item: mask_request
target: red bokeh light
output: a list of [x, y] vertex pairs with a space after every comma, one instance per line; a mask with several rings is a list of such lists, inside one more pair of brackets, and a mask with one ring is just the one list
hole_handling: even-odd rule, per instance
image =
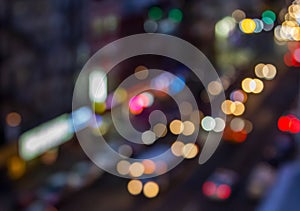
[[248, 135], [247, 134], [246, 130], [243, 129], [242, 131], [233, 131], [230, 127], [226, 127], [223, 134], [223, 138], [224, 140], [231, 141], [237, 143], [242, 143], [246, 140]]
[[300, 131], [300, 120], [296, 117], [293, 115], [286, 115], [288, 116], [284, 116], [280, 117], [277, 124], [279, 129], [280, 130], [284, 132], [297, 133], [299, 133]]
[[278, 126], [279, 130], [284, 131], [284, 132], [289, 130], [289, 125], [290, 121], [289, 117], [285, 116], [283, 116], [279, 118], [278, 122]]
[[143, 111], [144, 107], [144, 103], [143, 99], [139, 96], [136, 96], [132, 98], [131, 99], [129, 102], [129, 108], [131, 113], [136, 115], [141, 113]]
[[217, 189], [217, 194], [218, 198], [222, 199], [226, 199], [229, 198], [231, 194], [231, 190], [230, 186], [226, 185], [227, 184], [224, 184], [220, 185]]
[[216, 185], [212, 182], [208, 181], [209, 182], [205, 182], [202, 187], [203, 192], [206, 196], [210, 196], [214, 195], [217, 189]]

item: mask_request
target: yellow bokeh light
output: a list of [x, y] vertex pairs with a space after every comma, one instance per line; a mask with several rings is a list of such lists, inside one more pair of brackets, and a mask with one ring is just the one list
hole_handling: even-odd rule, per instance
[[128, 192], [133, 195], [137, 195], [141, 193], [143, 188], [143, 185], [141, 181], [139, 180], [130, 180], [127, 186]]
[[251, 93], [252, 91], [250, 85], [250, 84], [252, 80], [251, 78], [246, 78], [242, 81], [242, 85], [241, 83], [243, 91], [245, 91], [247, 93]]
[[195, 130], [195, 128], [194, 124], [190, 121], [187, 121], [183, 122], [183, 124], [184, 128], [182, 133], [184, 134], [182, 135], [188, 136], [193, 134]]
[[156, 137], [164, 137], [167, 133], [167, 129], [166, 125], [162, 123], [160, 123], [156, 124], [153, 128], [153, 132], [155, 133]]
[[153, 198], [157, 196], [159, 192], [159, 188], [158, 184], [152, 181], [147, 182], [144, 186], [143, 191], [144, 195], [148, 198]]
[[264, 67], [265, 69], [265, 64], [260, 63], [256, 65], [255, 68], [255, 75], [260, 78], [264, 78], [263, 69]]
[[174, 135], [178, 135], [182, 133], [184, 129], [184, 125], [183, 125], [182, 121], [178, 120], [173, 120], [170, 124], [170, 130]]
[[125, 160], [122, 160], [118, 162], [116, 168], [119, 174], [124, 175], [125, 175], [129, 174], [129, 170], [130, 164], [129, 162]]
[[[259, 79], [257, 79], [245, 78], [242, 82], [242, 88], [245, 92], [250, 93], [258, 94], [259, 93], [263, 91], [264, 86], [263, 82]], [[264, 65], [262, 72], [263, 70], [262, 74], [267, 73], [267, 70], [264, 69], [269, 67], [266, 65]], [[273, 74], [272, 72], [271, 77]]]
[[171, 152], [176, 156], [179, 157], [183, 155], [183, 147], [185, 146], [183, 142], [177, 141], [176, 141], [172, 144], [171, 148]]
[[238, 116], [242, 115], [244, 113], [245, 109], [245, 107], [243, 103], [237, 101], [233, 103], [235, 104], [235, 109], [232, 113], [234, 114], [232, 115]]
[[209, 83], [208, 86], [207, 90], [209, 94], [214, 95], [214, 96], [218, 95], [222, 92], [223, 88], [222, 84], [218, 81], [213, 81]]
[[294, 35], [296, 39], [298, 35], [297, 31], [298, 32], [297, 28], [299, 28], [296, 20], [288, 20], [283, 22], [281, 28], [280, 26], [280, 31], [279, 35], [282, 40], [291, 40], [295, 39], [293, 37]]
[[106, 104], [102, 102], [94, 102], [94, 104], [93, 108], [95, 112], [95, 113], [100, 114], [101, 114], [106, 111]]
[[234, 132], [239, 132], [243, 130], [245, 126], [245, 121], [241, 118], [233, 118], [230, 123], [230, 126], [231, 130], [236, 131]]
[[293, 27], [297, 27], [298, 25], [296, 21], [287, 20], [289, 21], [284, 21], [282, 24], [283, 27], [288, 27], [292, 28]]
[[253, 33], [255, 31], [256, 25], [255, 21], [251, 19], [247, 18], [245, 19], [243, 19], [240, 23], [240, 27], [241, 31], [247, 34]]
[[258, 79], [253, 79], [253, 80], [255, 84], [255, 88], [252, 92], [256, 94], [261, 93], [264, 87], [264, 85], [262, 81]]
[[293, 40], [298, 41], [300, 41], [300, 27], [294, 27], [291, 32], [291, 37], [292, 35]]
[[268, 80], [272, 80], [276, 75], [277, 71], [275, 66], [271, 64], [267, 64], [267, 66], [266, 64], [262, 70], [263, 76], [263, 77]]
[[24, 175], [26, 170], [26, 165], [25, 161], [21, 159], [21, 158], [17, 156], [14, 156], [9, 159], [7, 164], [8, 174], [12, 179], [18, 179]]
[[222, 103], [221, 107], [222, 111], [227, 115], [233, 114], [232, 113], [235, 109], [235, 104], [230, 100], [226, 100]]
[[139, 162], [135, 162], [131, 164], [129, 168], [129, 170], [130, 174], [134, 177], [138, 177], [143, 175], [145, 169], [143, 164]]
[[147, 160], [143, 160], [142, 163], [144, 166], [144, 173], [147, 174], [153, 174], [155, 171], [156, 165], [152, 160], [146, 159]]
[[184, 145], [183, 150], [182, 148], [183, 157], [187, 159], [191, 159], [197, 156], [199, 150], [198, 149], [197, 145], [196, 145], [192, 143], [187, 143], [189, 144]]
[[134, 73], [136, 78], [142, 80], [147, 78], [149, 73], [148, 68], [144, 66], [137, 66], [135, 69], [135, 73]]
[[296, 4], [291, 4], [293, 5], [289, 6], [288, 10], [288, 14], [292, 17], [296, 19], [300, 18], [300, 5]]

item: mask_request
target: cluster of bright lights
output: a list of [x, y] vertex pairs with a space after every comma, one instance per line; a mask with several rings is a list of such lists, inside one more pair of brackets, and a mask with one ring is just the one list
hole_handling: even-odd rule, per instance
[[294, 1], [292, 5], [290, 5], [288, 9], [288, 13], [285, 15], [284, 22], [280, 25], [279, 25], [275, 28], [274, 33], [275, 38], [279, 41], [300, 41], [300, 29], [299, 25], [300, 21], [300, 5], [299, 1]]
[[145, 108], [149, 107], [153, 104], [154, 100], [154, 99], [153, 95], [149, 92], [145, 92], [131, 98], [129, 102], [129, 109], [132, 114], [137, 115], [141, 113]]
[[210, 131], [218, 132], [222, 132], [224, 130], [225, 126], [225, 121], [222, 119], [218, 117], [214, 118], [210, 116], [205, 116], [201, 121], [201, 125], [202, 129], [209, 132]]
[[286, 116], [281, 116], [278, 121], [278, 126], [279, 130], [284, 131], [282, 132], [299, 133], [300, 131], [300, 120], [294, 115], [291, 114]]
[[186, 121], [182, 122], [181, 120], [176, 119], [172, 121], [169, 126], [171, 133], [175, 135], [184, 134], [182, 135], [188, 136], [192, 135], [195, 131], [195, 127], [194, 123], [190, 121]]
[[163, 17], [165, 16], [164, 12], [160, 7], [156, 6], [149, 8], [148, 14], [148, 18], [144, 23], [144, 30], [149, 33], [159, 32], [166, 33], [170, 33], [174, 31], [181, 22], [183, 18], [183, 11], [177, 8], [170, 9], [168, 12], [167, 17]]
[[255, 78], [254, 79], [250, 78], [245, 78], [242, 82], [242, 87], [243, 91], [245, 91], [247, 93], [251, 93], [258, 94], [262, 92], [264, 87], [264, 86], [263, 82], [259, 79]]
[[226, 100], [222, 103], [221, 107], [222, 111], [227, 115], [231, 115], [238, 116], [242, 115], [245, 111], [245, 104], [244, 106], [243, 102], [238, 101]]
[[162, 169], [160, 167], [161, 165], [149, 159], [146, 159], [141, 162], [136, 162], [130, 163], [129, 161], [125, 160], [121, 160], [117, 163], [116, 168], [117, 172], [122, 175], [129, 175], [136, 178], [141, 176], [145, 174], [146, 175], [157, 173], [161, 173]]
[[273, 29], [275, 20], [276, 20], [276, 15], [273, 11], [269, 10], [267, 10], [262, 13], [262, 18], [260, 19], [256, 18], [252, 19], [250, 18], [246, 18], [242, 19], [239, 23], [239, 27], [242, 32], [246, 34], [259, 33], [263, 31], [261, 30], [268, 31], [269, 31]]
[[128, 182], [127, 189], [130, 194], [134, 195], [138, 195], [142, 193], [143, 191], [144, 196], [148, 198], [152, 198], [156, 197], [159, 193], [159, 186], [156, 182], [152, 181], [149, 181], [144, 184], [139, 180], [133, 179]]
[[277, 73], [277, 71], [276, 67], [272, 64], [264, 64], [260, 63], [255, 66], [255, 75], [259, 78], [263, 79], [270, 80], [274, 79]]
[[119, 174], [122, 175], [127, 175], [136, 178], [140, 177], [144, 175], [152, 175], [150, 174], [157, 175], [162, 174], [166, 172], [168, 167], [166, 162], [162, 161], [154, 161], [150, 159], [145, 159], [141, 162], [135, 162], [131, 163], [127, 160], [123, 159], [125, 160], [120, 160], [116, 165], [116, 169]]
[[199, 149], [197, 145], [193, 143], [188, 143], [186, 144], [180, 141], [176, 141], [172, 144], [171, 149], [171, 151], [174, 156], [179, 157], [184, 157], [186, 159], [191, 159], [196, 157], [199, 152]]
[[230, 186], [226, 184], [222, 184], [218, 185], [211, 181], [208, 181], [204, 183], [202, 187], [202, 190], [205, 195], [210, 197], [215, 196], [219, 199], [222, 200], [228, 199], [230, 196], [232, 191]]
[[248, 134], [253, 130], [253, 126], [251, 122], [241, 117], [234, 117], [229, 119], [223, 134], [223, 138], [224, 140], [233, 142], [237, 143], [241, 143], [245, 141], [247, 137]]

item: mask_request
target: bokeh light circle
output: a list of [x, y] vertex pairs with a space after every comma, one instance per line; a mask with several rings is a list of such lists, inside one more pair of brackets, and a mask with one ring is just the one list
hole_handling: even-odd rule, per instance
[[[91, 58], [86, 64], [77, 79], [73, 95], [73, 111], [84, 106], [92, 106], [88, 95], [88, 87], [84, 86], [88, 74], [96, 68], [100, 67], [108, 74], [114, 66], [127, 59], [140, 55], [156, 55], [168, 57], [180, 62], [188, 67], [197, 77], [202, 83], [207, 90], [208, 84], [213, 81], [221, 83], [217, 73], [204, 55], [195, 47], [189, 43], [179, 38], [170, 35], [145, 33], [146, 34], [138, 34], [122, 38], [106, 45], [97, 52]], [[142, 166], [144, 159], [132, 158], [126, 158], [110, 147], [101, 133], [96, 135], [89, 130], [81, 130], [77, 129], [76, 135], [81, 146], [88, 157], [100, 168], [112, 174], [122, 177], [130, 178], [135, 177], [139, 179], [148, 178], [165, 173], [180, 163], [185, 158], [179, 157], [171, 161], [164, 162], [170, 153], [172, 154], [171, 149], [155, 157], [147, 158], [157, 164], [165, 163], [162, 171], [158, 164], [154, 174], [145, 174], [145, 170]], [[129, 120], [129, 109], [125, 109], [125, 113], [119, 111], [113, 107], [111, 111], [113, 123], [118, 133], [126, 139], [137, 144], [144, 144], [142, 141], [142, 133], [134, 129]], [[204, 163], [212, 156], [221, 140], [222, 132], [214, 132], [213, 130], [208, 133], [206, 141], [202, 149], [199, 159], [200, 164]], [[139, 81], [144, 84], [147, 89], [152, 88], [150, 83], [153, 78], [165, 71], [149, 69], [151, 70], [141, 70], [149, 72], [147, 77], [138, 79], [133, 74], [124, 80], [119, 87], [126, 89]], [[211, 114], [212, 118], [218, 117], [224, 120], [227, 118], [221, 110], [221, 104], [225, 99], [225, 95], [223, 91], [216, 96], [209, 96], [211, 104]], [[188, 87], [183, 86], [183, 94], [187, 99], [183, 100], [193, 104], [193, 110], [198, 110], [196, 102]], [[116, 166], [122, 159], [130, 163], [129, 174], [122, 168], [122, 174], [119, 173]], [[194, 124], [196, 130], [191, 136], [189, 143], [195, 143], [199, 128], [199, 124]], [[127, 97], [129, 99], [146, 90], [136, 89]], [[180, 121], [190, 121], [189, 115], [182, 115]], [[178, 99], [174, 96], [172, 97], [179, 106], [183, 99]], [[184, 134], [179, 134], [177, 138], [180, 140], [184, 140]], [[161, 15], [157, 15], [157, 17], [151, 16], [151, 20], [155, 20]], [[173, 75], [179, 83], [183, 83], [179, 78]], [[129, 103], [125, 101], [123, 105], [128, 107]], [[194, 121], [200, 121], [200, 118]], [[192, 60], [189, 58], [197, 58]], [[189, 130], [186, 134], [190, 134]]]

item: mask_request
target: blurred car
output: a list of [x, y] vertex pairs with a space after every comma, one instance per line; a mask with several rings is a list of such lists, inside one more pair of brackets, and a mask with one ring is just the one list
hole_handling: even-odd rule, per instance
[[232, 194], [232, 193], [235, 188], [238, 181], [238, 174], [234, 171], [229, 169], [221, 168], [217, 168], [213, 173], [203, 184], [202, 189], [204, 195], [211, 199], [218, 201], [224, 201], [228, 199], [229, 199]]
[[292, 136], [293, 135], [287, 134], [278, 134], [274, 139], [272, 143], [272, 145], [267, 147], [264, 154], [265, 156], [266, 161], [272, 165], [272, 166], [277, 167], [282, 163], [293, 158], [295, 154], [296, 150], [296, 145], [295, 141]]
[[251, 199], [255, 199], [253, 200], [259, 199], [263, 197], [274, 182], [276, 178], [276, 171], [270, 164], [266, 163], [260, 163], [255, 166], [250, 174], [246, 188], [247, 196]]

